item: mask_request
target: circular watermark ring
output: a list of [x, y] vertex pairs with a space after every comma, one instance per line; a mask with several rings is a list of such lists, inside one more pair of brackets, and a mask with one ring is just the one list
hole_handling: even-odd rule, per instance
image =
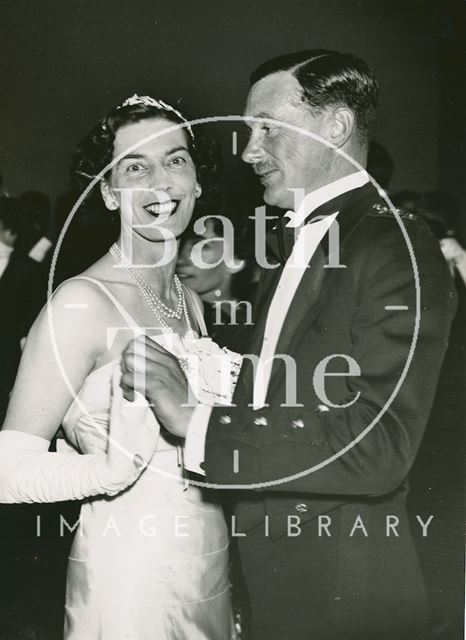
[[[170, 126], [143, 139], [126, 149], [103, 168], [92, 180], [77, 200], [66, 220], [59, 235], [52, 257], [48, 281], [47, 306], [49, 325], [54, 353], [65, 383], [78, 406], [86, 413], [86, 408], [79, 396], [79, 390], [75, 391], [64, 369], [56, 342], [53, 325], [53, 308], [51, 301], [53, 294], [53, 279], [60, 249], [69, 226], [78, 209], [91, 191], [103, 178], [108, 171], [126, 155], [142, 145], [171, 132], [189, 127], [216, 122], [256, 122], [273, 124], [301, 134], [323, 144], [343, 157], [359, 171], [366, 172], [370, 181], [378, 191], [379, 195], [387, 204], [396, 219], [406, 243], [413, 271], [415, 287], [415, 313], [413, 333], [406, 361], [396, 385], [386, 402], [373, 420], [348, 444], [330, 457], [311, 467], [295, 474], [269, 481], [245, 484], [221, 484], [205, 482], [188, 478], [191, 485], [205, 488], [227, 490], [250, 489], [255, 490], [272, 488], [304, 477], [327, 466], [341, 457], [361, 441], [377, 424], [381, 418], [388, 410], [398, 393], [406, 377], [413, 358], [419, 334], [421, 303], [421, 296], [419, 272], [413, 247], [407, 231], [399, 213], [384, 190], [367, 172], [363, 166], [345, 152], [316, 134], [296, 126], [269, 118], [249, 117], [229, 115], [201, 118]], [[187, 480], [157, 468], [150, 463], [146, 469], [180, 482]], [[129, 452], [112, 438], [112, 445], [132, 459], [135, 452]], [[111, 438], [104, 427], [88, 415], [95, 428], [102, 434]]]

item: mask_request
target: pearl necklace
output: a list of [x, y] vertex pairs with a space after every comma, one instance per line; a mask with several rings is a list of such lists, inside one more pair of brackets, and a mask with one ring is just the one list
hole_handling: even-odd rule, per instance
[[183, 286], [176, 274], [174, 276], [174, 282], [178, 298], [178, 303], [176, 311], [167, 306], [159, 297], [146, 281], [136, 270], [121, 252], [115, 242], [110, 248], [109, 252], [114, 259], [133, 280], [138, 288], [146, 304], [155, 316], [159, 322], [161, 327], [172, 333], [174, 332], [165, 319], [166, 318], [180, 320], [183, 316], [187, 327], [187, 337], [195, 337], [196, 333], [193, 331], [191, 321], [188, 313], [185, 294]]

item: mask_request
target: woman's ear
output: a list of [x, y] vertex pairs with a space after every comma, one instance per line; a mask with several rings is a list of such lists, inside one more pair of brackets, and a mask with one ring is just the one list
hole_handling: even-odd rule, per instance
[[338, 107], [333, 112], [332, 123], [330, 129], [330, 141], [338, 148], [342, 148], [352, 135], [355, 128], [355, 118], [353, 113], [350, 109], [343, 107]]
[[119, 204], [109, 183], [103, 178], [100, 182], [100, 186], [102, 197], [107, 208], [108, 209], [113, 211], [119, 209]]

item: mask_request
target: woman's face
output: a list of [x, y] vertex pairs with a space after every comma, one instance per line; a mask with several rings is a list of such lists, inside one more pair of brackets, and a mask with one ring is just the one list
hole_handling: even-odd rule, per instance
[[[107, 208], [115, 208], [117, 203], [125, 223], [131, 226], [138, 235], [150, 240], [165, 240], [171, 237], [177, 237], [184, 231], [190, 220], [196, 199], [200, 192], [193, 160], [190, 154], [184, 129], [178, 128], [168, 133], [163, 133], [165, 129], [174, 127], [175, 123], [158, 117], [124, 125], [117, 130], [114, 143], [113, 159], [120, 158], [113, 164], [109, 181], [102, 182], [102, 192]], [[146, 140], [157, 133], [161, 134], [152, 139]]]
[[[206, 230], [204, 234], [195, 238], [190, 238], [183, 243], [179, 253], [177, 265], [177, 273], [184, 283], [205, 299], [210, 299], [217, 289], [224, 293], [230, 288], [232, 273], [223, 260], [224, 252], [224, 239], [219, 238], [214, 229], [214, 224], [212, 220], [206, 220]], [[199, 267], [192, 260], [192, 250], [195, 245], [204, 240], [201, 253], [202, 263]]]

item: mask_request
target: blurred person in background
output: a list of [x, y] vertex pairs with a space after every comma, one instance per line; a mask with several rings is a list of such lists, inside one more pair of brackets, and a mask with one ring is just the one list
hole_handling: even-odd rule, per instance
[[[209, 335], [219, 342], [233, 349], [239, 349], [237, 342], [244, 328], [252, 325], [252, 302], [254, 291], [254, 269], [253, 240], [248, 233], [246, 224], [240, 219], [234, 222], [228, 217], [217, 215], [208, 215], [198, 212], [184, 234], [177, 263], [177, 272], [185, 285], [189, 287], [199, 295], [204, 305], [204, 316]], [[229, 227], [234, 230], [233, 235], [224, 232]], [[201, 263], [195, 258], [196, 254], [200, 255]]]
[[420, 194], [411, 190], [405, 189], [407, 190], [401, 190], [389, 195], [393, 204], [396, 207], [412, 213], [417, 213], [417, 206], [420, 198]]
[[40, 275], [37, 263], [21, 248], [22, 240], [28, 234], [29, 224], [29, 211], [20, 204], [19, 200], [3, 196], [0, 200], [0, 299], [2, 306], [0, 317], [0, 422], [3, 421], [7, 406], [10, 392], [13, 386], [21, 354], [21, 341], [26, 335], [45, 298], [45, 287], [39, 286]]
[[464, 592], [459, 587], [464, 577], [464, 565], [459, 563], [455, 550], [461, 548], [463, 541], [462, 529], [464, 524], [463, 465], [465, 451], [464, 430], [465, 416], [464, 390], [466, 382], [464, 363], [466, 348], [466, 255], [462, 231], [464, 227], [459, 203], [448, 193], [441, 191], [431, 191], [420, 195], [405, 191], [401, 202], [397, 199], [396, 206], [410, 205], [413, 213], [425, 220], [436, 239], [455, 279], [458, 301], [458, 305], [449, 336], [449, 344], [444, 360], [429, 422], [411, 476], [410, 509], [413, 514], [421, 509], [433, 514], [442, 525], [434, 530], [428, 543], [422, 539], [417, 545], [429, 594], [432, 622], [431, 637], [440, 640], [455, 638], [464, 626], [464, 619], [458, 613], [464, 600]]
[[390, 196], [395, 207], [416, 214], [425, 220], [434, 236], [438, 239], [443, 254], [449, 265], [451, 273], [457, 280], [456, 284], [462, 286], [466, 283], [466, 251], [463, 246], [459, 229], [461, 217], [460, 207], [457, 201], [448, 193], [441, 191], [432, 191], [420, 194], [410, 190], [401, 190]]
[[367, 171], [380, 187], [387, 191], [390, 184], [394, 170], [394, 162], [387, 149], [377, 141], [374, 140], [370, 142], [369, 147], [367, 161]]
[[448, 263], [453, 276], [458, 275], [456, 284], [462, 286], [466, 285], [466, 251], [462, 244], [459, 231], [460, 213], [460, 208], [455, 199], [446, 192], [438, 191], [430, 191], [421, 196], [417, 205], [417, 213], [426, 220], [430, 227], [432, 232], [439, 241], [442, 252]]
[[29, 257], [39, 263], [47, 264], [46, 258], [49, 256], [52, 245], [50, 238], [52, 236], [51, 221], [51, 211], [52, 209], [50, 199], [46, 194], [40, 191], [30, 190], [22, 193], [19, 197], [19, 201], [28, 213], [28, 231], [21, 243], [27, 248]]

